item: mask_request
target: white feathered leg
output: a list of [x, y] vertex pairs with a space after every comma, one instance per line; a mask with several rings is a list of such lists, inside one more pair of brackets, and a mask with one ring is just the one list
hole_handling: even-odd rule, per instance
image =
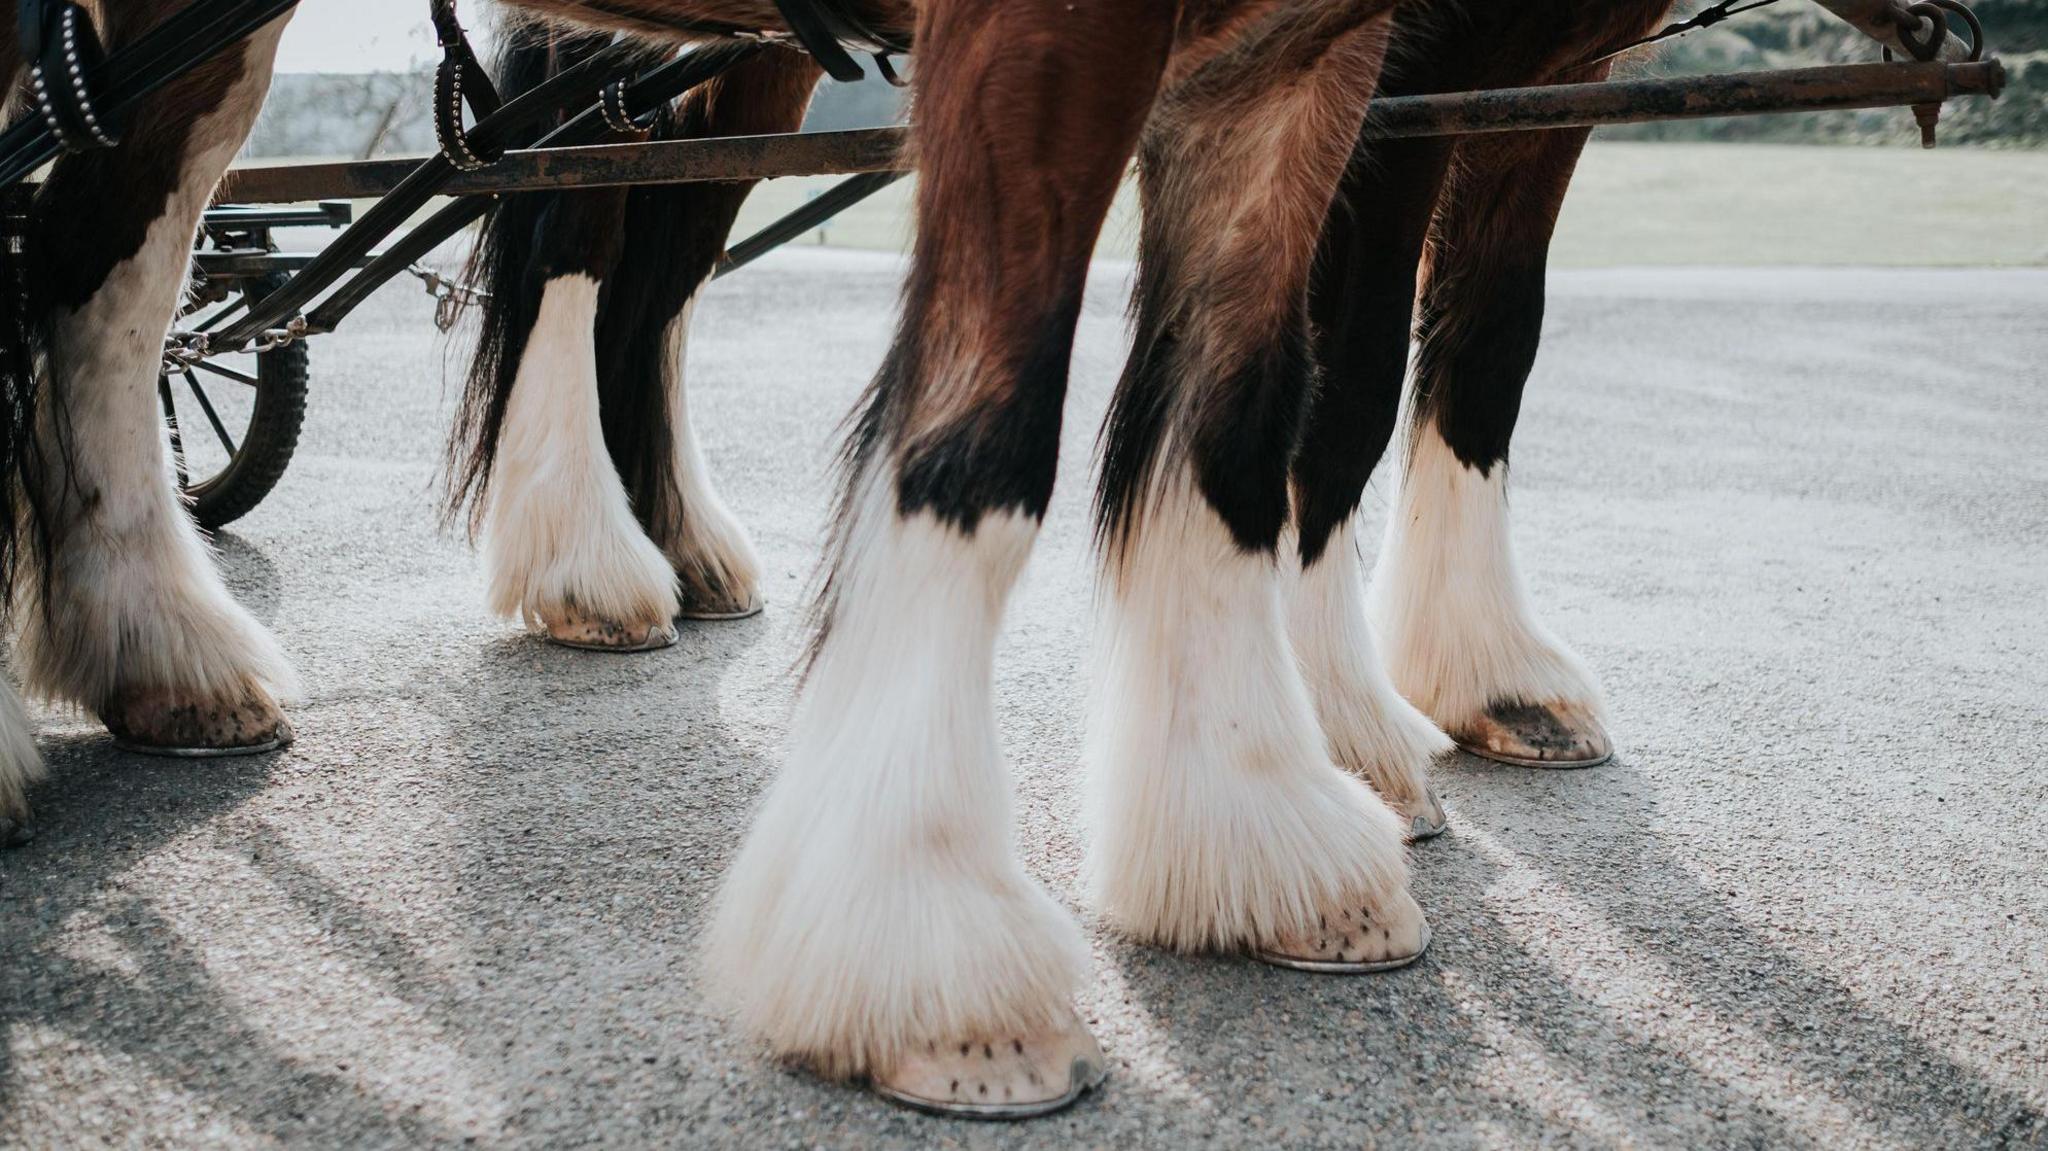
[[53, 473], [45, 482], [52, 498], [49, 583], [34, 560], [24, 563], [16, 661], [32, 691], [91, 709], [122, 739], [142, 750], [189, 752], [257, 750], [277, 746], [290, 737], [274, 696], [292, 690], [293, 672], [271, 636], [227, 594], [207, 546], [175, 493], [157, 387], [163, 337], [180, 297], [199, 216], [252, 122], [267, 86], [282, 19], [251, 39], [240, 77], [192, 128], [174, 187], [134, 256], [115, 266], [101, 287], [77, 309], [59, 309], [51, 318], [48, 398], [39, 430]]
[[43, 778], [43, 764], [34, 743], [33, 728], [11, 683], [0, 677], [0, 847], [11, 846], [25, 835], [28, 808], [26, 792], [29, 786]]
[[572, 275], [549, 280], [507, 406], [489, 486], [484, 541], [491, 609], [545, 630], [558, 642], [599, 649], [636, 650], [673, 643], [678, 602], [675, 577], [666, 558], [641, 528], [605, 445], [599, 410], [594, 333], [599, 284], [587, 275]]
[[924, 513], [902, 519], [890, 497], [895, 484], [871, 476], [864, 483], [837, 568], [832, 617], [798, 703], [787, 758], [722, 886], [707, 946], [709, 974], [744, 1026], [780, 1052], [835, 1076], [862, 1073], [926, 1099], [948, 1099], [945, 1067], [972, 1049], [973, 1066], [1007, 1067], [1074, 1027], [1070, 998], [1086, 970], [1087, 954], [1073, 920], [1021, 869], [1013, 839], [1010, 784], [997, 741], [992, 699], [992, 650], [1005, 601], [1037, 531], [1034, 520], [1008, 512], [985, 513], [970, 537]]
[[680, 580], [683, 617], [702, 619], [724, 619], [750, 615], [760, 610], [760, 562], [747, 532], [718, 494], [689, 416], [686, 389], [687, 344], [695, 300], [671, 323], [667, 336], [671, 349], [667, 392], [673, 448], [673, 476], [676, 487], [674, 513], [656, 536]]
[[1432, 424], [1417, 430], [1369, 592], [1369, 607], [1395, 686], [1466, 749], [1507, 762], [1535, 766], [1591, 766], [1611, 754], [1600, 690], [1592, 671], [1537, 619], [1514, 560], [1509, 531], [1505, 463], [1484, 474], [1460, 462]]
[[[1370, 782], [1379, 795], [1402, 816], [1411, 839], [1427, 839], [1445, 828], [1444, 812], [1428, 782], [1432, 762], [1453, 748], [1452, 741], [1397, 691], [1380, 661], [1373, 633], [1367, 622], [1354, 521], [1348, 521], [1332, 535], [1316, 561], [1305, 568], [1289, 563], [1289, 632], [1332, 759], [1339, 767]], [[1291, 538], [1282, 542], [1283, 555], [1298, 560], [1299, 552]]]
[[1160, 496], [1141, 512], [1134, 537], [1110, 572], [1090, 739], [1091, 874], [1096, 898], [1109, 920], [1138, 938], [1181, 949], [1251, 949], [1295, 965], [1334, 970], [1372, 969], [1411, 961], [1427, 944], [1427, 929], [1407, 889], [1402, 822], [1366, 784], [1332, 766], [1287, 635], [1275, 557], [1241, 551], [1218, 516], [1183, 477], [1159, 485]]

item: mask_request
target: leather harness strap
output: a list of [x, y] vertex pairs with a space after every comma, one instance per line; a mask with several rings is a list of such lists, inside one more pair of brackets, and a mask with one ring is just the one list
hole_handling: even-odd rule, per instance
[[96, 105], [86, 79], [104, 63], [104, 51], [90, 15], [72, 0], [20, 0], [17, 9], [22, 57], [30, 66], [30, 83], [36, 109], [61, 148], [70, 153], [117, 146], [120, 132]]
[[502, 157], [503, 148], [481, 148], [472, 142], [464, 122], [465, 104], [472, 110], [479, 121], [497, 112], [502, 102], [487, 70], [483, 67], [456, 15], [455, 0], [431, 0], [430, 16], [443, 57], [436, 74], [434, 98], [435, 135], [443, 153], [458, 170], [469, 172], [484, 169]]
[[893, 83], [898, 83], [886, 58], [893, 54], [907, 54], [911, 48], [908, 42], [885, 34], [868, 25], [846, 7], [842, 0], [776, 0], [776, 5], [793, 36], [832, 78], [841, 82], [857, 82], [865, 73], [848, 48], [873, 55], [882, 74]]

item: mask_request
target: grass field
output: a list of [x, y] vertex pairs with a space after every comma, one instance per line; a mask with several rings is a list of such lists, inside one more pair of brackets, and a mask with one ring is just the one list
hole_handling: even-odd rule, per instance
[[[1759, 265], [2048, 266], [2048, 152], [1725, 144], [1600, 143], [1590, 146], [1559, 226], [1552, 264], [1565, 267], [1644, 265]], [[907, 180], [840, 217], [809, 242], [849, 247], [900, 249], [909, 237]], [[787, 210], [834, 181], [822, 178], [774, 181], [756, 192], [742, 217], [741, 233]], [[1136, 241], [1135, 202], [1127, 186], [1104, 232], [1099, 255], [1128, 258]]]

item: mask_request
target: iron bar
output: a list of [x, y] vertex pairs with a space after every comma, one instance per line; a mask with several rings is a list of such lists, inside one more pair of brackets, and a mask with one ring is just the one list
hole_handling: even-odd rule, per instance
[[843, 211], [865, 200], [908, 173], [900, 170], [858, 174], [850, 177], [739, 242], [731, 245], [716, 267], [713, 278], [721, 278], [742, 268], [801, 234], [822, 226]]
[[[906, 131], [898, 127], [847, 131], [515, 150], [490, 169], [452, 179], [442, 191], [451, 195], [484, 194], [657, 183], [732, 180], [906, 170], [898, 157]], [[238, 204], [289, 203], [326, 197], [370, 198], [385, 195], [422, 161], [418, 158], [237, 168], [224, 197]]]
[[226, 368], [204, 359], [192, 362], [189, 367], [223, 377], [250, 387], [261, 387], [261, 382], [258, 377]]
[[199, 384], [196, 374], [188, 366], [183, 373], [189, 389], [198, 400], [204, 413], [231, 460], [238, 450], [237, 446], [208, 397]]
[[1938, 103], [1963, 95], [1997, 96], [2004, 86], [2004, 67], [1993, 59], [1977, 63], [1879, 63], [1705, 76], [1626, 80], [1398, 98], [1374, 102], [1361, 137], [1369, 140], [1560, 128], [1810, 111], [1847, 110]]
[[[1974, 63], [1875, 63], [1696, 77], [1655, 78], [1384, 99], [1374, 103], [1362, 135], [1367, 139], [1468, 134], [1807, 111], [1861, 109], [1935, 103], [1966, 95], [1998, 96], [2005, 70], [1995, 59]], [[453, 195], [906, 170], [907, 128], [878, 128], [839, 132], [705, 139], [512, 151], [490, 170], [454, 179], [443, 189]], [[327, 197], [378, 195], [418, 161], [372, 162], [240, 169], [232, 186], [237, 202], [286, 202]]]

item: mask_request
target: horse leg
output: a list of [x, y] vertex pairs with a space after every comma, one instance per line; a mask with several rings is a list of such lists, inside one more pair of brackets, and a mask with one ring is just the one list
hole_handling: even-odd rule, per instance
[[[157, 389], [163, 337], [177, 308], [200, 215], [252, 123], [266, 91], [283, 18], [160, 92], [134, 119], [120, 148], [60, 158], [35, 201], [30, 237], [31, 314], [45, 330], [48, 387], [36, 423], [36, 457], [26, 502], [38, 541], [20, 565], [17, 662], [33, 690], [93, 710], [121, 742], [147, 751], [248, 752], [279, 746], [291, 735], [274, 697], [292, 684], [291, 670], [274, 641], [229, 595], [171, 480]], [[111, 19], [110, 41], [133, 32]], [[120, 10], [140, 17], [146, 4]]]
[[1506, 497], [1509, 443], [1540, 337], [1548, 243], [1586, 134], [1578, 129], [1473, 138], [1459, 145], [1431, 244], [1444, 255], [1432, 266], [1421, 302], [1407, 458], [1370, 595], [1394, 683], [1465, 748], [1483, 756], [1531, 766], [1591, 766], [1611, 755], [1600, 689], [1589, 668], [1537, 620], [1512, 554]]
[[1182, 70], [1148, 124], [1139, 164], [1144, 213], [1135, 349], [1111, 408], [1098, 513], [1109, 582], [1090, 752], [1093, 879], [1105, 915], [1132, 936], [1183, 949], [1251, 949], [1270, 961], [1316, 971], [1365, 972], [1411, 963], [1428, 944], [1428, 927], [1407, 888], [1402, 822], [1366, 784], [1332, 765], [1286, 632], [1280, 552], [1289, 524], [1289, 465], [1314, 372], [1307, 314], [1308, 267], [1385, 48], [1384, 4], [1303, 4], [1260, 19], [1239, 41]]
[[[628, 195], [623, 188], [501, 197], [489, 209], [467, 275], [484, 290], [478, 342], [450, 441], [451, 490], [456, 506], [469, 505], [472, 526], [481, 525], [489, 605], [566, 645], [599, 650], [647, 650], [675, 641], [676, 584], [664, 558], [637, 524], [629, 496], [607, 453], [601, 409], [596, 328], [606, 284], [623, 257]], [[604, 49], [611, 36], [558, 31], [527, 15], [509, 18], [497, 70], [499, 89], [509, 96], [522, 93]]]
[[674, 643], [678, 600], [671, 566], [636, 521], [628, 493], [607, 452], [602, 426], [595, 333], [602, 287], [622, 253], [627, 194], [621, 189], [544, 196], [507, 206], [489, 224], [489, 258], [500, 262], [484, 324], [486, 341], [503, 331], [513, 340], [501, 355], [479, 357], [469, 396], [487, 395], [501, 402], [483, 500], [483, 543], [491, 608], [522, 620], [564, 645], [604, 650], [644, 650]]
[[[692, 304], [722, 256], [735, 218], [756, 181], [656, 186], [634, 189], [627, 208], [627, 247], [607, 286], [598, 320], [598, 369], [605, 438], [642, 525], [666, 557], [680, 586], [681, 614], [688, 619], [730, 619], [760, 610], [759, 562], [747, 532], [718, 495], [689, 416], [684, 370]], [[791, 132], [799, 128], [820, 72], [807, 55], [778, 49], [756, 57], [693, 92], [656, 132], [664, 138], [699, 138]]]
[[43, 765], [34, 743], [33, 728], [11, 683], [0, 677], [0, 848], [14, 846], [26, 839], [29, 810], [26, 793], [29, 786], [43, 778]]
[[1392, 437], [1407, 367], [1418, 267], [1452, 148], [1442, 139], [1403, 140], [1358, 151], [1348, 166], [1325, 229], [1311, 289], [1311, 315], [1323, 385], [1315, 392], [1293, 467], [1297, 573], [1289, 594], [1290, 633], [1334, 762], [1366, 780], [1401, 815], [1413, 839], [1431, 838], [1447, 825], [1442, 808], [1427, 781], [1430, 765], [1453, 746], [1448, 738], [1397, 691], [1380, 661], [1367, 619], [1355, 521], [1360, 498]]
[[1074, 921], [1021, 867], [1012, 837], [1010, 792], [992, 713], [992, 655], [1004, 602], [1032, 546], [1052, 489], [1069, 361], [1091, 249], [1157, 87], [1175, 12], [1167, 0], [1074, 5], [1065, 0], [933, 1], [920, 9], [918, 237], [898, 336], [853, 425], [818, 634], [790, 733], [790, 752], [723, 884], [707, 943], [710, 973], [743, 1024], [779, 1052], [831, 1074], [867, 1074], [883, 1093], [931, 1110], [1005, 1117], [1042, 1113], [1066, 1104], [1101, 1076], [1101, 1053], [1070, 1005], [1088, 956]]

